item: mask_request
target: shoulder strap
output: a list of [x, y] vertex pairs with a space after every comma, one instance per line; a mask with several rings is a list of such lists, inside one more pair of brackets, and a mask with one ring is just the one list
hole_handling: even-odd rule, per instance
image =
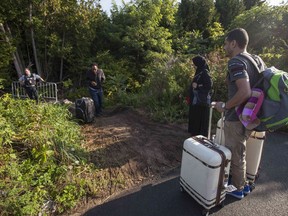
[[257, 63], [254, 57], [251, 56], [253, 55], [246, 53], [242, 53], [239, 55], [232, 58], [234, 58], [239, 59], [237, 60], [243, 61], [243, 58], [247, 60], [251, 63], [252, 63], [252, 64], [254, 68], [257, 72], [261, 73], [261, 72]]
[[[251, 63], [252, 63], [252, 64], [254, 68], [257, 72], [262, 75], [260, 79], [254, 84], [252, 88], [258, 87], [261, 82], [262, 82], [264, 78], [262, 74], [261, 74], [262, 70], [261, 71], [259, 67], [261, 67], [256, 61], [255, 57], [252, 55], [248, 53], [242, 53], [239, 55], [232, 58], [234, 58], [239, 59], [237, 60], [243, 61], [243, 59], [249, 60], [247, 61]], [[263, 60], [262, 62], [264, 63]]]

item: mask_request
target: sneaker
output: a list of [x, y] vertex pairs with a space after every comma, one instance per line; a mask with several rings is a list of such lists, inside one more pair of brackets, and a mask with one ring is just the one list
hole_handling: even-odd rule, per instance
[[227, 194], [239, 199], [245, 198], [244, 197], [243, 189], [242, 191], [234, 190], [236, 191], [228, 192], [227, 193]]
[[250, 185], [249, 186], [248, 184], [244, 186], [243, 193], [246, 195], [250, 193], [251, 192]]

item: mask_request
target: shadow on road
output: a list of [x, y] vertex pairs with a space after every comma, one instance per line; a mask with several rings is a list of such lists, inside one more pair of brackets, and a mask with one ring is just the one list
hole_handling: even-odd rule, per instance
[[[191, 197], [185, 192], [181, 192], [180, 189], [179, 178], [180, 168], [175, 170], [172, 177], [171, 176], [166, 179], [161, 181], [154, 185], [152, 184], [146, 185], [137, 191], [133, 191], [128, 194], [122, 194], [120, 198], [117, 198], [109, 202], [95, 207], [84, 214], [84, 216], [153, 216], [182, 216], [201, 215], [203, 207], [200, 205]], [[225, 205], [226, 205], [235, 201], [233, 198], [226, 198]], [[212, 208], [211, 213], [216, 212], [222, 207], [219, 206]]]
[[[210, 212], [217, 216], [243, 216], [243, 209], [245, 209], [245, 215], [287, 215], [288, 208], [287, 203], [288, 193], [288, 135], [274, 133], [268, 135], [264, 145], [261, 165], [260, 176], [257, 182], [255, 191], [250, 195], [240, 201], [228, 195], [224, 201], [225, 207], [221, 209], [220, 206], [214, 207]], [[197, 203], [194, 199], [184, 192], [180, 192], [179, 177], [180, 171], [180, 167], [164, 178], [152, 184], [147, 185], [125, 194], [121, 194], [121, 196], [111, 201], [95, 207], [84, 214], [86, 216], [187, 216], [196, 216], [201, 215], [203, 207]]]

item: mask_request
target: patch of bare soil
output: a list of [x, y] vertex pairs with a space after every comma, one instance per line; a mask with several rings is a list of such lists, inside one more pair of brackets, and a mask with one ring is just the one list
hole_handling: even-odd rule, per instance
[[154, 179], [174, 168], [179, 167], [181, 160], [183, 141], [189, 136], [186, 124], [162, 124], [154, 122], [147, 117], [141, 111], [137, 111], [131, 108], [117, 108], [106, 112], [102, 117], [96, 118], [94, 122], [90, 124], [83, 125], [82, 130], [86, 140], [85, 148], [89, 151], [90, 161], [102, 170], [98, 181], [102, 182], [101, 189], [98, 193], [98, 197], [88, 200], [76, 209], [72, 215], [82, 215], [89, 209], [104, 202], [108, 199], [126, 190], [142, 184], [148, 180]]

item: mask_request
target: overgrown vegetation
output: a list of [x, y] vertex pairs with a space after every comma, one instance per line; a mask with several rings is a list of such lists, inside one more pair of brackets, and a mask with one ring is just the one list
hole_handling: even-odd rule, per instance
[[80, 199], [89, 194], [95, 196], [97, 189], [97, 185], [102, 182], [94, 183], [96, 170], [96, 167], [87, 163], [85, 153], [81, 147], [83, 141], [78, 124], [71, 119], [71, 115], [64, 106], [52, 104], [42, 103], [38, 105], [33, 101], [29, 100], [14, 100], [7, 95], [3, 95], [0, 100], [0, 209], [1, 215], [38, 215], [39, 213], [46, 214], [53, 212], [57, 214], [61, 213], [75, 206]]

